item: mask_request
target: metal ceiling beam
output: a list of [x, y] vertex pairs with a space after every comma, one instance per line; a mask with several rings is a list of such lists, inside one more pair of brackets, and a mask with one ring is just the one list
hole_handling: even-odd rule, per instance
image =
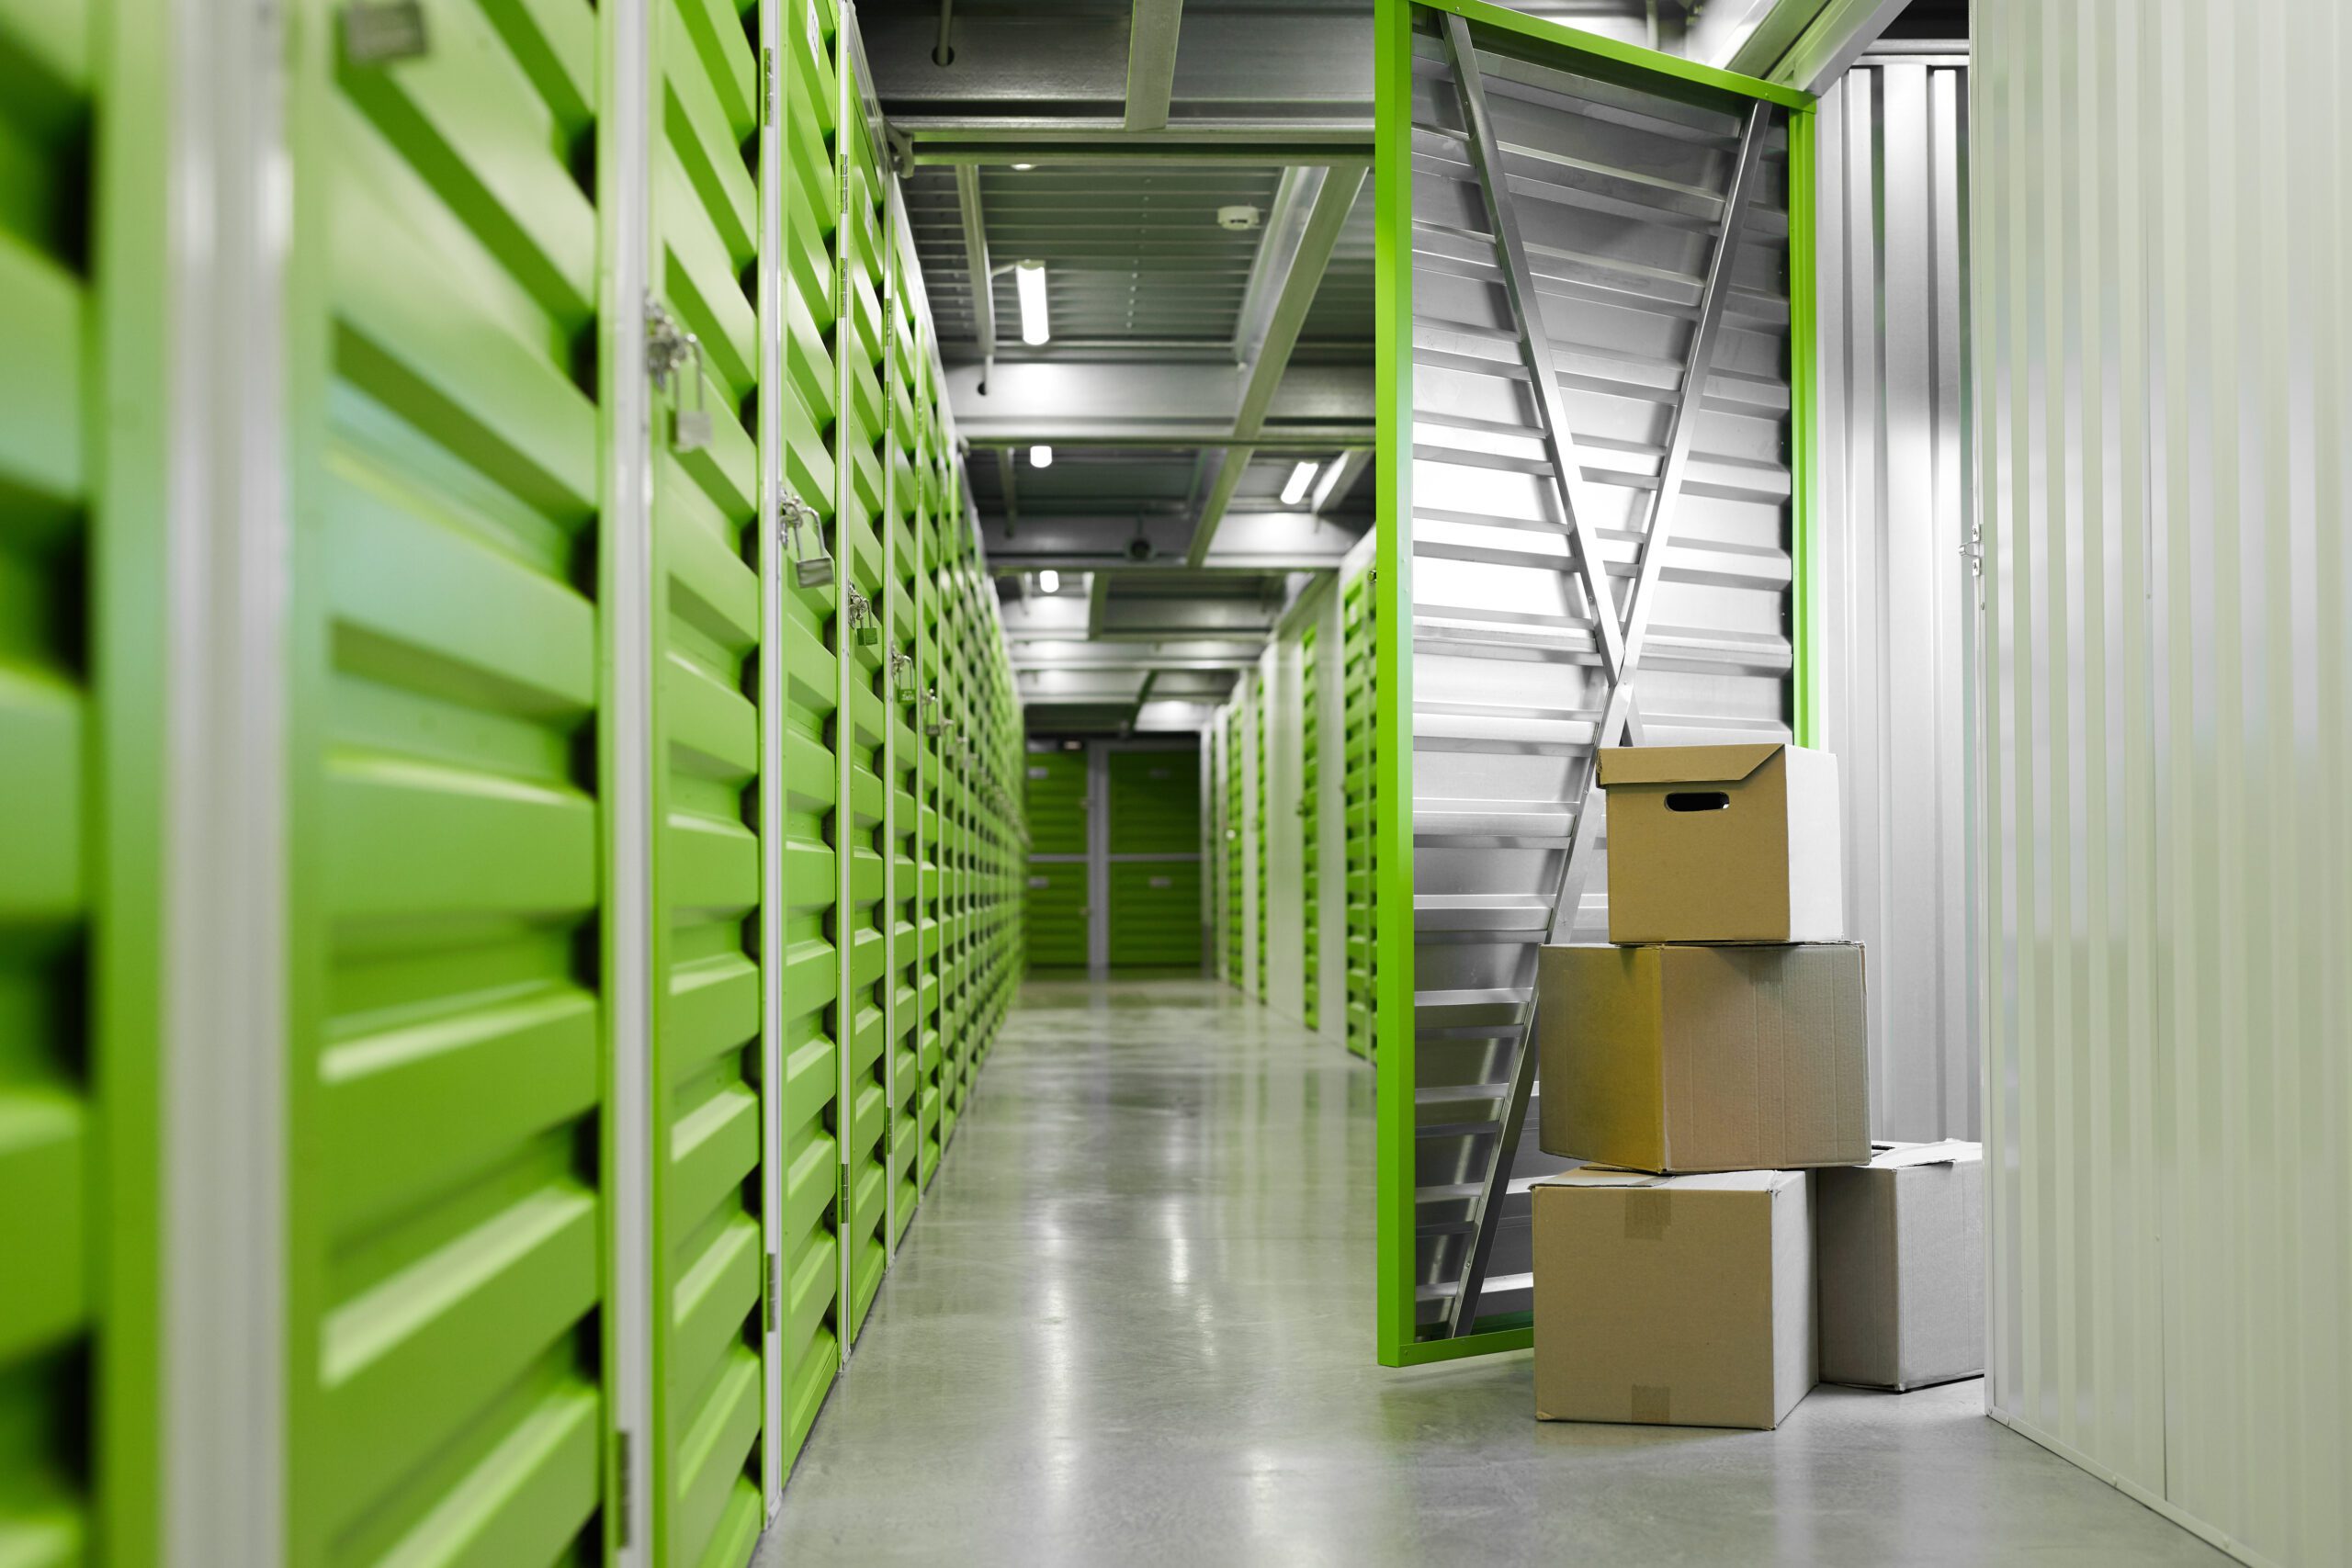
[[[1227, 445], [1235, 439], [1237, 399], [1246, 394], [1249, 374], [1229, 363], [1172, 363], [1163, 359], [1070, 363], [1004, 359], [984, 378], [979, 366], [948, 367], [947, 389], [962, 438], [974, 448], [1048, 444], [1058, 446], [1199, 447]], [[1275, 376], [1272, 401], [1265, 408], [1253, 444], [1272, 448], [1338, 450], [1374, 445], [1376, 434], [1371, 366], [1358, 365], [1295, 365]]]
[[1135, 0], [1130, 17], [1124, 128], [1131, 132], [1164, 130], [1169, 124], [1182, 16], [1182, 0]]
[[1310, 498], [1311, 510], [1317, 515], [1326, 513], [1346, 499], [1370, 464], [1372, 454], [1368, 448], [1346, 451], [1318, 479]]
[[1315, 192], [1311, 210], [1282, 273], [1283, 280], [1262, 335], [1250, 359], [1244, 390], [1232, 424], [1236, 444], [1224, 450], [1196, 526], [1187, 558], [1195, 562], [1207, 559], [1217, 530], [1283, 378], [1291, 354], [1364, 178], [1362, 169], [1326, 170]]
[[1690, 59], [1813, 93], [1821, 92], [1850, 65], [1862, 50], [1877, 39], [1902, 10], [1908, 0], [1715, 0], [1696, 16], [1683, 47]]
[[1238, 121], [1220, 123], [1191, 121], [1159, 131], [1131, 132], [1118, 120], [1059, 120], [1029, 124], [914, 118], [894, 121], [892, 129], [905, 136], [908, 158], [916, 166], [1033, 164], [1042, 166], [1097, 165], [1294, 165], [1367, 166], [1373, 154], [1370, 120], [1308, 123]]
[[1015, 6], [958, 11], [951, 65], [936, 63], [937, 17], [910, 6], [863, 7], [858, 20], [876, 92], [892, 109], [894, 121], [908, 117], [1094, 118], [1115, 130], [1125, 130], [1131, 64], [1146, 6], [1193, 35], [1180, 82], [1173, 72], [1175, 39], [1169, 39], [1169, 121], [1179, 127], [1204, 116], [1229, 122], [1372, 121], [1372, 35], [1371, 7], [1260, 1], [1187, 17], [1169, 0], [1144, 0], [1133, 17], [1123, 10]]
[[971, 293], [977, 343], [982, 360], [982, 386], [991, 369], [997, 345], [991, 272], [978, 166], [968, 164], [956, 169], [956, 186], [967, 276], [975, 281]]

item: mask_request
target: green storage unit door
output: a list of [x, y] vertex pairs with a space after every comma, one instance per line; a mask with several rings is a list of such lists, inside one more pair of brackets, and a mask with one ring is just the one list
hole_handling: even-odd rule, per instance
[[[651, 146], [654, 296], [701, 344], [704, 371], [684, 370], [657, 406], [653, 456], [654, 646], [653, 1067], [653, 1463], [656, 1561], [673, 1565], [743, 1562], [764, 1520], [757, 1444], [763, 1424], [763, 1240], [760, 1210], [763, 1098], [759, 1080], [761, 856], [757, 831], [760, 722], [747, 694], [757, 689], [759, 649], [757, 196], [753, 169], [761, 121], [756, 5], [729, 0], [658, 0], [652, 8], [661, 111]], [[661, 415], [707, 407], [708, 442], [673, 438]]]
[[1046, 863], [1034, 860], [1029, 864], [1027, 881], [1026, 941], [1031, 966], [1043, 969], [1081, 967], [1087, 964], [1088, 869], [1082, 862]]
[[1342, 584], [1344, 820], [1345, 863], [1347, 1049], [1359, 1055], [1370, 1058], [1374, 1053], [1374, 946], [1375, 814], [1374, 801], [1376, 708], [1374, 678], [1376, 653], [1372, 574], [1366, 570], [1346, 580]]
[[1029, 750], [1023, 758], [1025, 772], [1024, 793], [1031, 839], [1029, 848], [1033, 855], [1083, 855], [1088, 848], [1088, 755], [1083, 750]]
[[1200, 863], [1196, 859], [1181, 861], [1114, 862], [1109, 868], [1111, 904], [1109, 925], [1109, 959], [1113, 968], [1172, 967], [1197, 969], [1203, 946], [1200, 910]]
[[[598, 1150], [609, 1024], [601, 977], [608, 724], [600, 673], [614, 570], [600, 526], [601, 410], [577, 346], [598, 340], [599, 210], [567, 154], [595, 135], [597, 17], [585, 0], [518, 7], [450, 0], [433, 7], [431, 51], [379, 66], [328, 65], [321, 49], [301, 68], [334, 74], [296, 92], [290, 411], [295, 518], [287, 1227], [288, 1561], [298, 1567], [381, 1561], [584, 1561], [601, 1554], [605, 1257]], [[749, 514], [750, 440], [738, 426], [709, 456], [726, 482], [668, 524], [708, 540], [713, 592], [729, 605], [753, 600], [724, 519]], [[713, 873], [706, 902], [740, 912], [757, 890], [756, 854], [744, 834], [695, 863]], [[711, 1032], [743, 1040], [757, 1031], [756, 985], [740, 942], [707, 953], [745, 1000], [709, 1013]], [[717, 774], [744, 778], [753, 755], [750, 707], [710, 710]], [[743, 376], [752, 315], [739, 290], [712, 332], [716, 374]], [[696, 648], [693, 680], [742, 642], [740, 618]], [[311, 0], [304, 25], [331, 29], [332, 7]], [[757, 1151], [749, 1097], [738, 1124]], [[740, 1275], [756, 1291], [755, 1245]]]
[[1227, 982], [1238, 989], [1246, 987], [1246, 934], [1243, 905], [1248, 893], [1245, 851], [1244, 777], [1242, 750], [1248, 737], [1246, 696], [1249, 676], [1244, 674], [1235, 702], [1223, 712], [1220, 744], [1224, 770], [1225, 950], [1223, 974]]
[[[834, 919], [840, 894], [836, 844], [839, 764], [833, 738], [841, 680], [834, 649], [840, 585], [803, 588], [788, 563], [780, 593], [784, 710], [770, 720], [780, 728], [783, 765], [783, 997], [780, 1023], [784, 1083], [775, 1100], [781, 1122], [783, 1201], [779, 1223], [778, 1352], [784, 1359], [785, 1460], [797, 1456], [839, 1364], [838, 1292], [840, 1251], [836, 1217], [840, 1161], [835, 1122], [841, 1075], [833, 1017], [841, 982]], [[836, 324], [831, 244], [838, 224], [839, 186], [832, 149], [839, 110], [834, 12], [826, 0], [784, 0], [777, 51], [785, 79], [783, 308], [786, 386], [780, 389], [785, 491], [815, 512], [829, 541], [834, 538], [838, 380], [831, 341]]]
[[923, 1134], [920, 1055], [922, 974], [920, 944], [921, 775], [923, 750], [913, 701], [922, 590], [920, 525], [930, 506], [930, 488], [921, 462], [930, 418], [924, 392], [929, 346], [909, 308], [900, 263], [894, 259], [886, 311], [888, 333], [888, 468], [884, 553], [887, 580], [881, 610], [888, 793], [887, 874], [888, 1087], [891, 1097], [888, 1163], [893, 1248], [911, 1219], [920, 1198]]
[[1200, 846], [1198, 753], [1190, 750], [1113, 750], [1107, 752], [1109, 852], [1114, 855], [1139, 854], [1198, 856]]
[[1301, 708], [1302, 721], [1300, 795], [1296, 808], [1300, 822], [1302, 855], [1301, 899], [1302, 916], [1302, 1020], [1310, 1031], [1318, 1027], [1320, 1015], [1321, 886], [1320, 870], [1320, 797], [1321, 779], [1320, 721], [1321, 660], [1318, 655], [1318, 628], [1311, 621], [1301, 631]]
[[842, 1161], [841, 1209], [844, 1341], [854, 1341], [865, 1318], [887, 1262], [888, 1098], [884, 980], [887, 973], [885, 886], [886, 665], [877, 610], [888, 575], [880, 532], [885, 509], [890, 419], [884, 393], [888, 348], [882, 181], [853, 72], [844, 69], [839, 164], [843, 210], [837, 245], [840, 306], [833, 344], [845, 391], [837, 434], [839, 505], [833, 545], [842, 615], [835, 628], [842, 683], [836, 729], [842, 772], [836, 829], [842, 853], [840, 875], [842, 1099], [837, 1121]]
[[0, 1563], [138, 1562], [153, 1559], [155, 924], [163, 476], [159, 415], [163, 373], [152, 298], [163, 223], [161, 113], [157, 85], [133, 78], [142, 51], [110, 50], [109, 39], [159, 28], [161, 6], [130, 0], [0, 0]]

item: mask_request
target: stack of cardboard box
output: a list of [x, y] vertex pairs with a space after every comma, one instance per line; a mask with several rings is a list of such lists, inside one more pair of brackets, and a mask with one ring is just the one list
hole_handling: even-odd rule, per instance
[[1540, 1143], [1547, 1152], [1590, 1163], [1533, 1187], [1537, 1415], [1544, 1418], [1772, 1428], [1821, 1378], [1899, 1388], [1974, 1374], [1982, 1366], [1981, 1172], [1973, 1145], [1875, 1149], [1869, 1139], [1864, 953], [1846, 939], [1836, 761], [1825, 753], [1770, 745], [1604, 750], [1600, 782], [1608, 792], [1611, 946], [1544, 948], [1539, 974]]

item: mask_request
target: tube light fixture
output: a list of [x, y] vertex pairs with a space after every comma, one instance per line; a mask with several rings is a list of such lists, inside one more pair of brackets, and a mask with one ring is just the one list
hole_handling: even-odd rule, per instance
[[1049, 595], [1057, 593], [1060, 586], [1060, 577], [1057, 570], [1047, 568], [1040, 570], [1038, 574], [1038, 585], [1041, 592]]
[[1050, 445], [1032, 445], [1029, 453], [1030, 461], [1033, 468], [1041, 469], [1050, 468], [1054, 460], [1054, 449]]
[[1049, 338], [1045, 266], [1041, 261], [1022, 261], [1015, 265], [1015, 275], [1022, 337], [1024, 344], [1043, 345]]
[[1282, 505], [1295, 506], [1304, 500], [1314, 481], [1318, 466], [1311, 461], [1301, 461], [1295, 465], [1280, 495]]

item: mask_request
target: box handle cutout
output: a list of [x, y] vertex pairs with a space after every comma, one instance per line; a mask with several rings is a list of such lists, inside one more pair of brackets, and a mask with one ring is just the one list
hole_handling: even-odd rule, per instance
[[1729, 804], [1728, 793], [1720, 791], [1707, 792], [1679, 792], [1668, 794], [1665, 799], [1668, 809], [1677, 812], [1695, 812], [1726, 809]]

